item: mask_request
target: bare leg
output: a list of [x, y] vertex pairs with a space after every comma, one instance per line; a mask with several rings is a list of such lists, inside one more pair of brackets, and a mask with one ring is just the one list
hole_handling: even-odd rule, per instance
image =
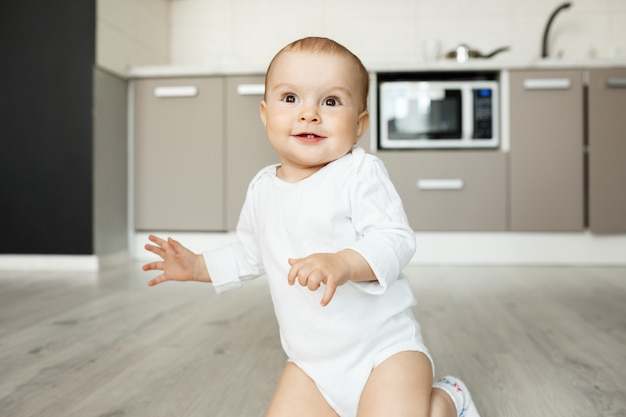
[[322, 396], [314, 382], [298, 367], [289, 361], [284, 370], [273, 398], [267, 412], [266, 417], [339, 417]]
[[456, 409], [450, 397], [444, 392], [438, 389], [432, 389], [432, 370], [430, 361], [424, 354], [417, 352], [401, 352], [389, 358], [374, 369], [364, 389], [359, 406], [358, 417], [375, 417], [385, 415], [391, 415], [395, 417], [456, 417]]
[[449, 395], [440, 389], [433, 388], [431, 392], [431, 402], [430, 417], [449, 416], [457, 417], [457, 411], [455, 406]]

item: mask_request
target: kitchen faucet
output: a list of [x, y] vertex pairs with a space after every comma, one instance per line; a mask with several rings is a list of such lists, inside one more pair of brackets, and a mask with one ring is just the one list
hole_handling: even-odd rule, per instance
[[544, 30], [542, 46], [542, 51], [541, 58], [548, 58], [548, 36], [551, 25], [554, 19], [559, 12], [565, 9], [571, 8], [572, 2], [568, 2], [562, 4], [553, 12], [549, 18]]

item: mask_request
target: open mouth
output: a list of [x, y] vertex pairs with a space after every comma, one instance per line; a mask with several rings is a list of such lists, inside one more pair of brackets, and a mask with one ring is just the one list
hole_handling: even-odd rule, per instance
[[321, 138], [321, 136], [311, 133], [302, 133], [295, 135], [300, 138], [309, 139]]
[[326, 138], [324, 137], [311, 132], [302, 132], [304, 133], [300, 133], [293, 135], [302, 142], [311, 143], [316, 143]]

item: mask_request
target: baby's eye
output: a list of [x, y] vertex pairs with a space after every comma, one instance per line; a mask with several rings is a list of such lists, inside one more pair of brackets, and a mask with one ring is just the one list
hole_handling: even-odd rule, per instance
[[297, 102], [297, 98], [295, 95], [291, 94], [287, 94], [282, 97], [282, 101], [286, 102], [287, 103], [295, 103]]
[[326, 106], [339, 106], [340, 104], [339, 100], [335, 97], [329, 97], [325, 99], [324, 99], [322, 104]]

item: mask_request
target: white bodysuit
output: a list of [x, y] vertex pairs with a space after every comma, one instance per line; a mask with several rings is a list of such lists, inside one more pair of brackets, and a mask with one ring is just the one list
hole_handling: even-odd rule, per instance
[[[411, 312], [415, 301], [408, 280], [401, 272], [415, 252], [415, 236], [407, 221], [401, 201], [381, 161], [358, 146], [352, 152], [322, 168], [311, 176], [296, 183], [285, 182], [276, 176], [276, 165], [261, 170], [250, 183], [237, 228], [238, 242], [227, 247], [203, 254], [217, 292], [240, 286], [246, 280], [267, 273], [283, 348], [289, 359], [311, 377], [327, 401], [341, 417], [356, 416], [361, 393], [373, 368], [392, 355], [404, 351], [420, 351], [430, 357], [422, 339], [419, 325]], [[313, 291], [299, 285], [288, 286], [289, 258], [301, 258], [316, 253], [333, 253], [346, 248], [353, 249], [366, 259], [377, 278], [377, 282], [349, 282], [337, 288], [335, 295], [326, 307], [320, 305], [325, 287]]]

